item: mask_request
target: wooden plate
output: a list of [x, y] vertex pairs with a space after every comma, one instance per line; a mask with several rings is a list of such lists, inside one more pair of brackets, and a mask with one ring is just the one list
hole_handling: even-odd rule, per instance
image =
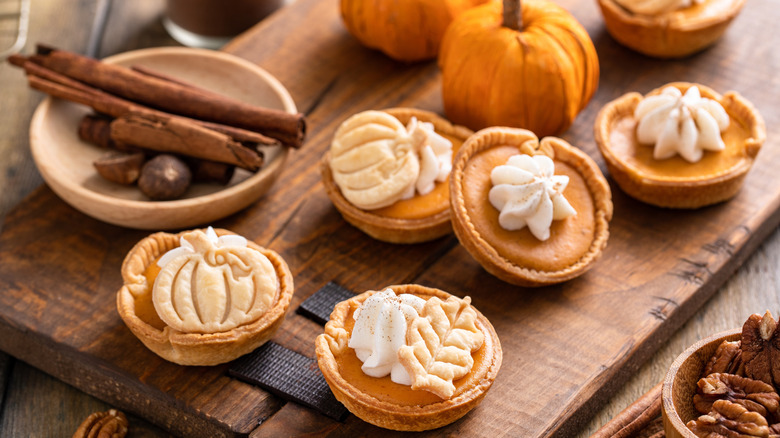
[[[249, 205], [268, 191], [280, 172], [287, 155], [287, 149], [282, 147], [263, 147], [265, 163], [262, 169], [255, 174], [239, 169], [226, 187], [216, 184], [193, 184], [181, 199], [169, 201], [152, 201], [145, 197], [137, 187], [115, 184], [102, 179], [93, 168], [92, 162], [107, 151], [82, 141], [77, 136], [77, 127], [82, 117], [92, 110], [86, 107], [58, 99], [47, 98], [37, 108], [31, 122], [30, 137], [32, 156], [43, 178], [56, 194], [71, 206], [92, 217], [113, 224], [132, 228], [161, 230], [191, 227], [211, 222], [229, 215]], [[107, 58], [103, 61], [127, 66], [140, 65], [252, 104], [296, 113], [297, 109], [290, 95], [277, 79], [256, 65], [227, 53], [188, 48], [167, 47], [132, 51]]]

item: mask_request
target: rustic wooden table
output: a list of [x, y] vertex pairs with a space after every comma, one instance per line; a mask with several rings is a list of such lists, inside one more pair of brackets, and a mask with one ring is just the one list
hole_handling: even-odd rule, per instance
[[[780, 273], [780, 234], [775, 229], [770, 236], [721, 289], [675, 334], [665, 343], [580, 432], [578, 436], [588, 436], [633, 401], [660, 381], [672, 360], [689, 345], [711, 333], [739, 326], [748, 314], [769, 309], [776, 313], [780, 311]], [[110, 406], [43, 373], [21, 361], [0, 353], [0, 436], [68, 437], [83, 419], [92, 412], [106, 410]], [[21, 73], [2, 62], [0, 66], [0, 158], [0, 218], [4, 217], [9, 211], [42, 182], [31, 157], [28, 146], [28, 127], [33, 110], [42, 98], [41, 94], [29, 90]], [[37, 0], [33, 2], [28, 42], [24, 51], [29, 53], [35, 42], [44, 42], [82, 53], [88, 44], [91, 24], [99, 1]], [[165, 32], [160, 21], [163, 4], [161, 0], [136, 0], [132, 2], [113, 2], [98, 57], [102, 57], [131, 49], [176, 44]], [[131, 436], [168, 436], [165, 432], [139, 418], [130, 416]], [[778, 51], [774, 50], [767, 61], [777, 63]], [[751, 0], [768, 8], [770, 0]]]

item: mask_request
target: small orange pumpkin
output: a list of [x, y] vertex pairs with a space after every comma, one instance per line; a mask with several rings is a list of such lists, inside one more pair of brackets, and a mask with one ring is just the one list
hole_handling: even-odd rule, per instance
[[409, 62], [431, 59], [438, 55], [441, 39], [447, 27], [454, 18], [466, 10], [491, 0], [341, 0], [341, 14], [347, 30], [366, 47], [379, 50], [395, 60]]
[[442, 72], [442, 91], [445, 113], [452, 122], [477, 130], [490, 126], [508, 126], [529, 129], [539, 136], [554, 135], [565, 131], [593, 96], [598, 85], [599, 71], [598, 58], [593, 44], [584, 28], [563, 8], [547, 0], [510, 0], [503, 0], [503, 11], [500, 3], [491, 3], [471, 9], [454, 20], [443, 37], [439, 61]]

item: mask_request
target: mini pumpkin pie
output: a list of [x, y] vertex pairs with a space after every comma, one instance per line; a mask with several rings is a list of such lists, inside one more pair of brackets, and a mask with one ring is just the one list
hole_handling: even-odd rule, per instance
[[641, 201], [658, 206], [672, 208], [697, 208], [730, 199], [738, 192], [766, 137], [764, 121], [753, 105], [735, 92], [729, 92], [722, 96], [708, 87], [691, 83], [677, 82], [656, 89], [644, 96], [634, 92], [628, 93], [606, 105], [597, 116], [594, 129], [595, 139], [613, 178], [624, 192]]
[[336, 305], [322, 334], [315, 339], [318, 364], [335, 397], [352, 413], [365, 421], [383, 428], [405, 431], [423, 431], [447, 425], [462, 417], [481, 402], [494, 380], [502, 363], [502, 350], [498, 337], [489, 321], [471, 305], [469, 296], [461, 299], [441, 290], [412, 284], [389, 287], [381, 291], [369, 291]]
[[606, 27], [611, 36], [620, 43], [645, 55], [662, 58], [679, 58], [695, 53], [709, 46], [721, 37], [730, 23], [742, 9], [746, 0], [598, 0], [605, 21]]
[[132, 332], [151, 350], [166, 360], [182, 365], [212, 365], [227, 362], [252, 351], [270, 339], [282, 323], [293, 293], [293, 278], [285, 261], [276, 253], [228, 231], [209, 229], [189, 231], [176, 234], [156, 233], [138, 242], [127, 255], [122, 266], [123, 285], [117, 295], [118, 313]]
[[463, 146], [456, 157], [450, 183], [453, 228], [462, 245], [488, 272], [509, 283], [524, 286], [540, 286], [562, 282], [580, 275], [592, 267], [606, 245], [609, 234], [608, 225], [613, 211], [610, 188], [595, 162], [587, 155], [559, 138], [545, 137], [541, 141], [529, 130], [500, 127], [479, 130]]
[[327, 194], [346, 221], [376, 239], [393, 243], [415, 243], [435, 239], [451, 232], [447, 178], [450, 172], [453, 154], [472, 133], [469, 129], [454, 125], [433, 113], [415, 109], [395, 108], [382, 111], [366, 111], [350, 117], [337, 129], [329, 151], [323, 157], [321, 163], [322, 180]]

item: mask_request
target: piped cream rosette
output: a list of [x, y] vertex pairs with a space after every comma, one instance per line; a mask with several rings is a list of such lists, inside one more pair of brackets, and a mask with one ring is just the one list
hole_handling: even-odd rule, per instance
[[554, 161], [545, 155], [536, 155], [518, 154], [509, 158], [506, 164], [495, 167], [491, 173], [491, 181], [493, 185], [489, 192], [489, 201], [500, 213], [498, 218], [500, 226], [507, 230], [519, 230], [527, 226], [533, 235], [541, 241], [549, 239], [552, 220], [560, 220], [576, 215], [576, 211], [566, 199], [563, 193], [570, 180], [566, 175], [554, 175]]
[[726, 149], [721, 134], [730, 124], [729, 116], [724, 109], [717, 101], [702, 96], [697, 85], [687, 89], [684, 95], [678, 88], [671, 86], [665, 87], [660, 94], [645, 98], [635, 107], [634, 116], [637, 121], [637, 137], [640, 143], [654, 145], [654, 158], [658, 160], [666, 159], [678, 154], [687, 161], [693, 163], [700, 161], [705, 150], [717, 152]]
[[321, 169], [326, 192], [346, 220], [376, 239], [396, 243], [416, 243], [439, 237], [450, 232], [447, 189], [446, 185], [452, 166], [453, 149], [473, 133], [468, 129], [453, 125], [435, 114], [420, 110], [398, 108], [381, 111], [367, 111], [356, 114], [344, 121], [336, 131], [329, 151], [323, 158]]

